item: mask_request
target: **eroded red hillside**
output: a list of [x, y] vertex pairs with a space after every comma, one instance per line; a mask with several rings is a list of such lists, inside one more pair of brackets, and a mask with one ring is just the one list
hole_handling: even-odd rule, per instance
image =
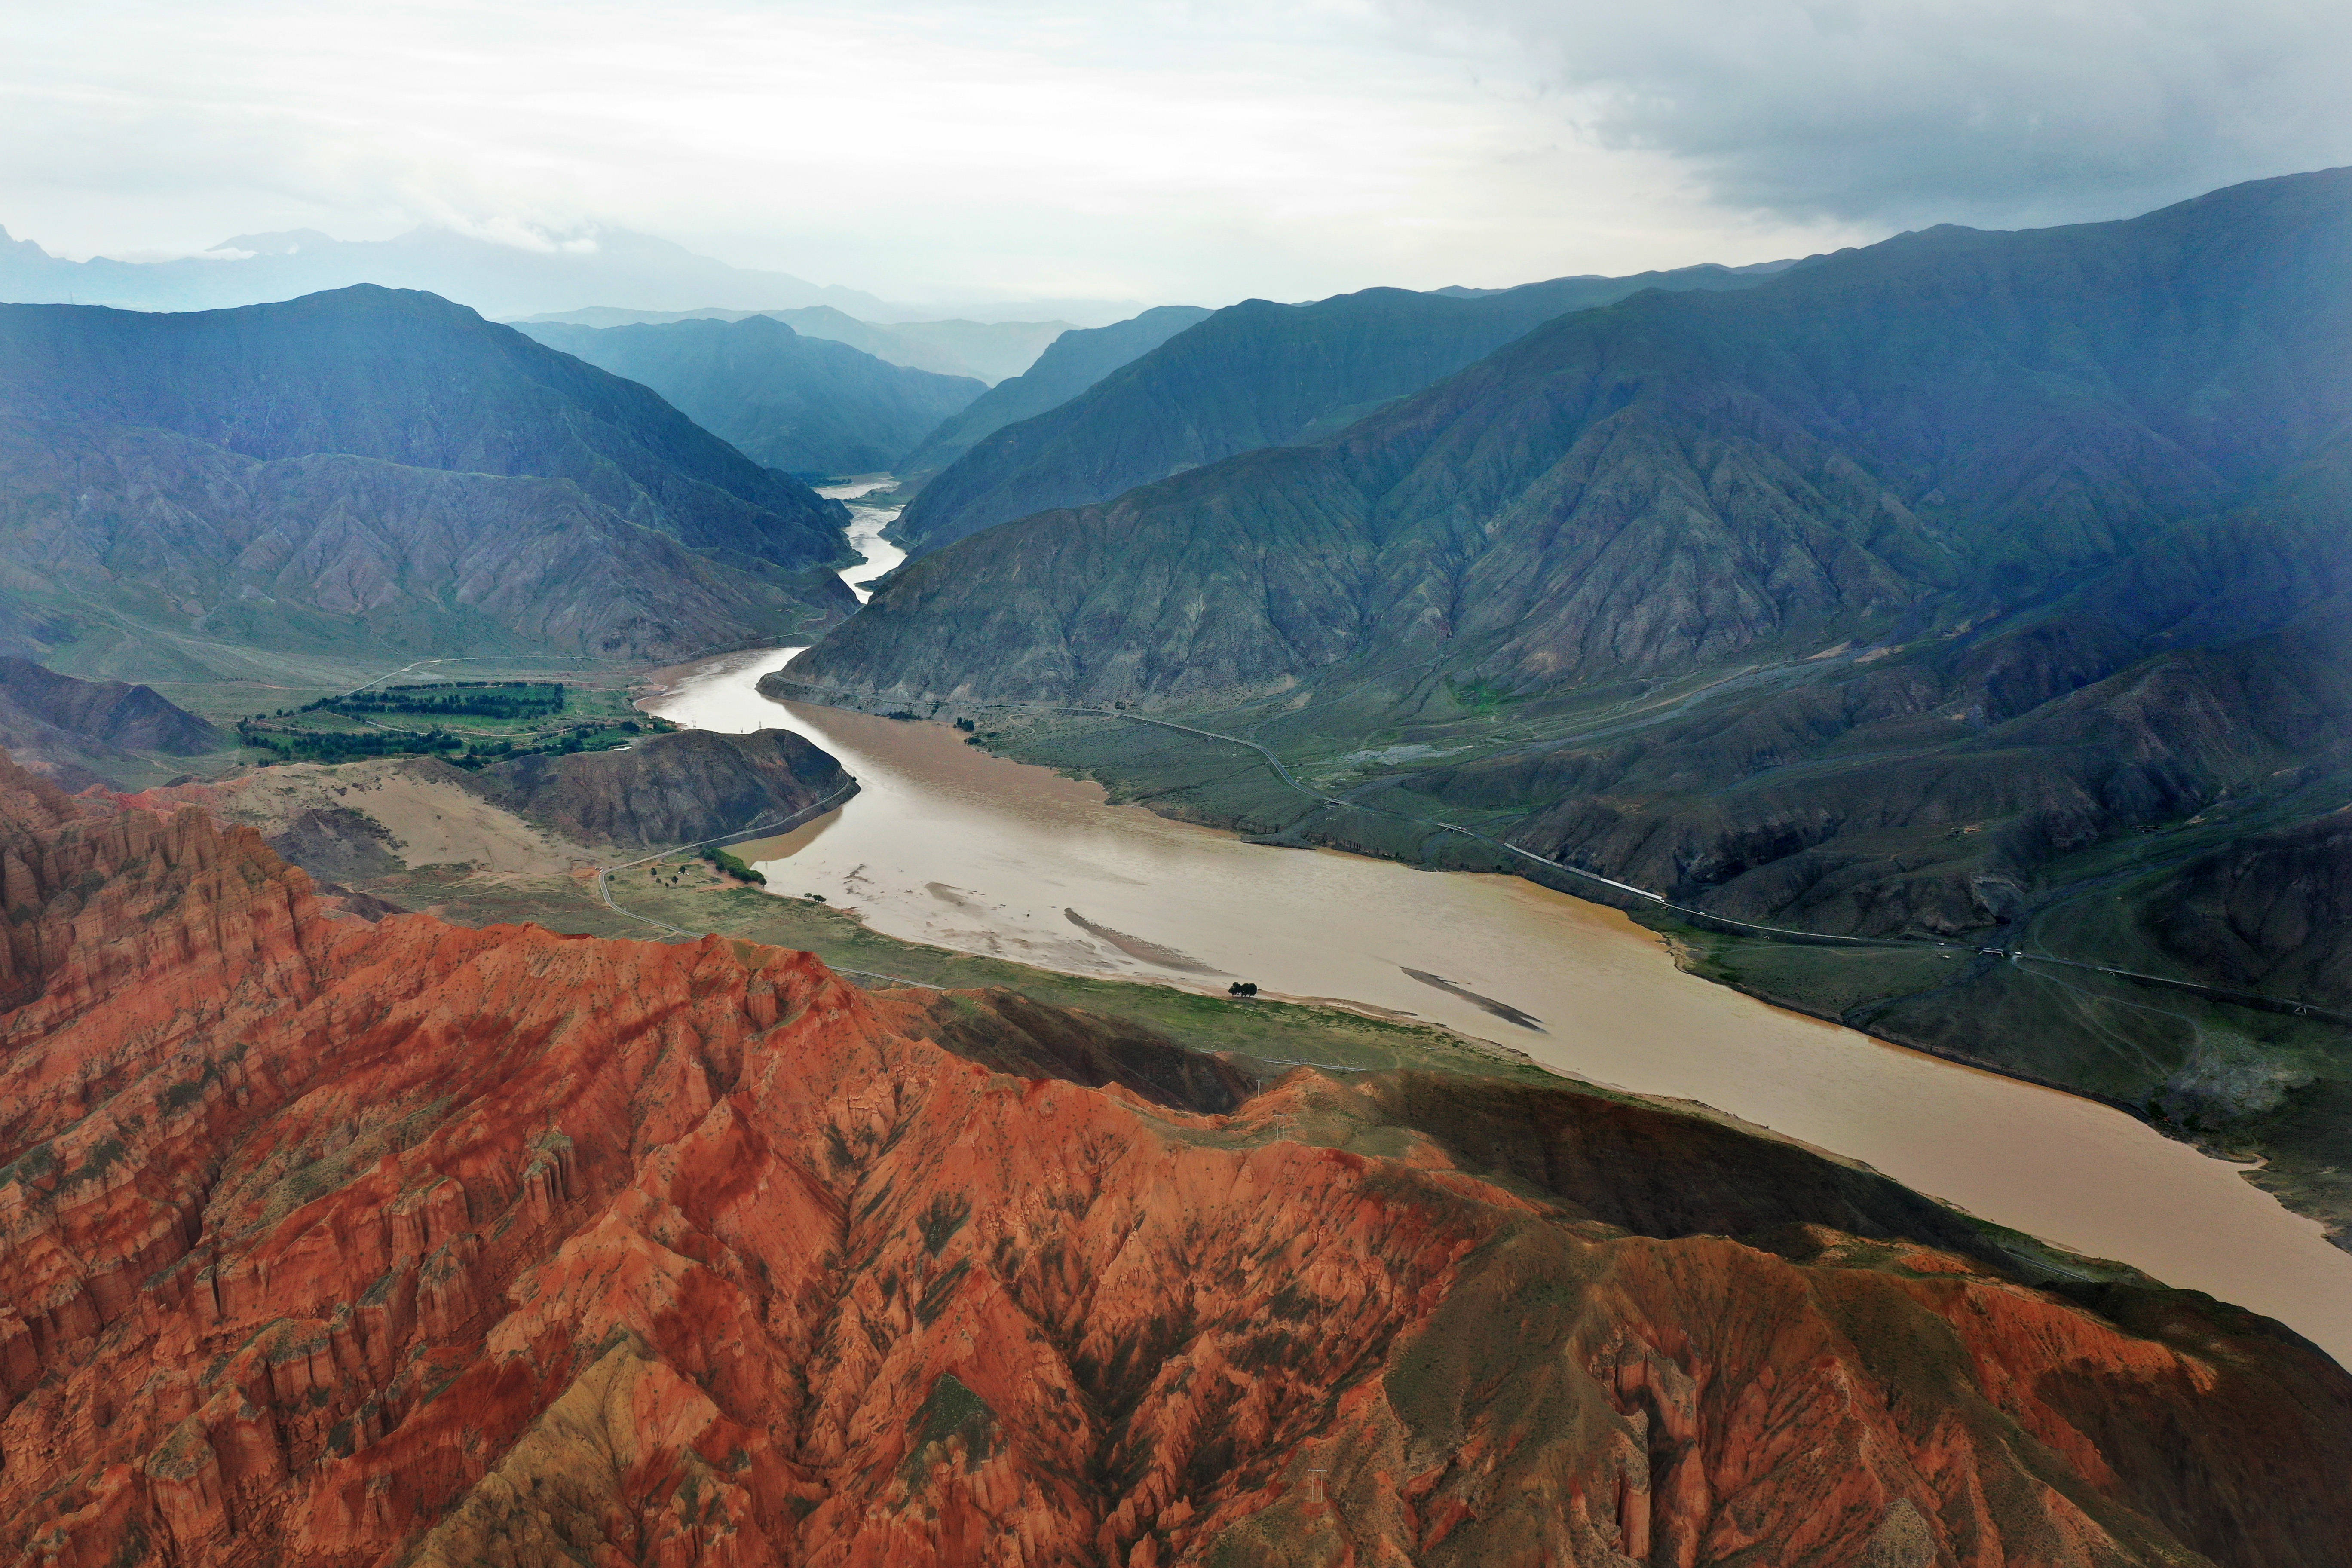
[[2321, 1568], [2352, 1533], [2352, 1380], [2283, 1330], [2200, 1299], [2131, 1286], [2035, 1289], [1967, 1225], [1879, 1178], [1698, 1118], [1575, 1092], [1399, 1075], [1339, 1084], [1302, 1070], [1268, 1089], [1117, 1025], [995, 994], [920, 999], [856, 992], [805, 955], [711, 941], [678, 947], [337, 915], [247, 829], [76, 798], [0, 762], [0, 876], [8, 916], [0, 1006], [0, 1558], [58, 1568], [233, 1564], [2235, 1564]]

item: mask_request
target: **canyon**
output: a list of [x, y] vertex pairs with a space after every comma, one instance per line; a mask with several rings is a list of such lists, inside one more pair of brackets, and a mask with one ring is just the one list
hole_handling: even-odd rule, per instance
[[78, 797], [0, 762], [0, 1552], [47, 1568], [169, 1563], [1428, 1563], [2223, 1564], [2322, 1568], [2352, 1533], [2352, 1377], [2275, 1323], [1969, 1220], [1864, 1169], [1691, 1107], [1503, 1075], [1293, 1071], [1269, 1081], [1118, 1019], [988, 993], [857, 990], [806, 954], [712, 938], [666, 945], [352, 912], [243, 827], [96, 791]]

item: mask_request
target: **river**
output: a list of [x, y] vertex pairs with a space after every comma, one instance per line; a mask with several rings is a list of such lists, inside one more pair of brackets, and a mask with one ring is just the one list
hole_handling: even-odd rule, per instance
[[[1843, 1154], [1984, 1217], [2273, 1315], [2352, 1365], [2352, 1257], [2221, 1163], [2099, 1104], [1934, 1058], [1772, 1006], [1680, 973], [1658, 939], [1616, 912], [1506, 876], [1431, 872], [1335, 852], [1268, 847], [1105, 801], [1101, 788], [981, 752], [950, 728], [764, 700], [754, 683], [800, 650], [790, 647], [707, 661], [647, 706], [675, 721], [718, 731], [790, 728], [837, 755], [864, 785], [845, 807], [786, 837], [746, 848], [780, 895], [820, 893], [887, 933], [1068, 972], [1123, 975], [1218, 992], [1241, 978], [1284, 995], [1333, 998], [1433, 1022], [1517, 1047], [1557, 1071], [1643, 1092], [1694, 1100]], [[1517, 1024], [1471, 998], [1500, 1003], [1536, 1022]]]

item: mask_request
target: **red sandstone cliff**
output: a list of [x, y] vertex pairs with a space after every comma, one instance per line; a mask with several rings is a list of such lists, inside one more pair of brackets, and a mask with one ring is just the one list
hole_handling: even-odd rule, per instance
[[805, 955], [717, 942], [675, 946], [339, 917], [247, 829], [74, 799], [0, 760], [0, 1561], [61, 1568], [170, 1564], [1005, 1564], [1859, 1565], [2340, 1564], [2352, 1532], [2352, 1380], [2283, 1330], [2200, 1298], [2127, 1287], [2036, 1289], [1963, 1223], [1874, 1176], [1695, 1118], [1577, 1093], [1402, 1075], [1341, 1085], [1302, 1071], [1268, 1089], [1111, 1024], [992, 994], [920, 1001], [858, 993]]

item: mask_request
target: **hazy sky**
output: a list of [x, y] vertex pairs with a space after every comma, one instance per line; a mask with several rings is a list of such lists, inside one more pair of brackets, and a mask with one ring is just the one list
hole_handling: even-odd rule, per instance
[[2123, 216], [2239, 179], [2352, 162], [2352, 4], [2343, 0], [1360, 0], [1035, 3], [510, 0], [379, 0], [366, 6], [272, 0], [79, 0], [0, 8], [0, 224], [59, 253], [157, 256], [199, 250], [238, 232], [306, 226], [360, 239], [433, 222], [534, 243], [599, 222], [649, 231], [725, 258], [908, 300], [1052, 292], [1215, 304], [1250, 294], [1297, 300], [1382, 282], [1422, 288], [1801, 254], [1945, 219], [1997, 226]]

